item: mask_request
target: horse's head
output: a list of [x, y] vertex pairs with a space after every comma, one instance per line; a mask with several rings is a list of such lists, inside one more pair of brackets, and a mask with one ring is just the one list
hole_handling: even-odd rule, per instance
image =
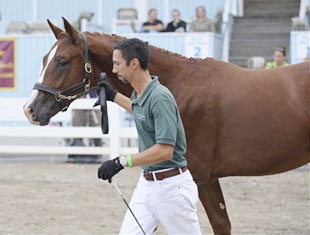
[[43, 57], [43, 65], [38, 82], [35, 85], [31, 96], [24, 107], [24, 112], [30, 123], [40, 125], [47, 125], [52, 117], [60, 111], [64, 111], [70, 104], [74, 100], [86, 94], [90, 90], [91, 70], [91, 66], [88, 62], [88, 53], [87, 42], [85, 36], [77, 31], [67, 20], [63, 18], [64, 21], [65, 31], [52, 24], [48, 19], [48, 23], [57, 40], [48, 53]]

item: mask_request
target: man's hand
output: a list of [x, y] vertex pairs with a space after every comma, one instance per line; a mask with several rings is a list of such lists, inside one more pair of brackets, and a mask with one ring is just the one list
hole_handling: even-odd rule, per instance
[[115, 97], [117, 93], [117, 91], [116, 91], [112, 88], [110, 84], [105, 81], [100, 81], [99, 83], [98, 81], [97, 88], [97, 92], [99, 95], [101, 87], [104, 87], [106, 92], [106, 98], [109, 102], [110, 101], [114, 102]]
[[120, 162], [119, 157], [117, 157], [112, 160], [105, 161], [98, 169], [98, 178], [100, 179], [107, 180], [107, 178], [110, 184], [112, 181], [112, 177], [124, 168]]

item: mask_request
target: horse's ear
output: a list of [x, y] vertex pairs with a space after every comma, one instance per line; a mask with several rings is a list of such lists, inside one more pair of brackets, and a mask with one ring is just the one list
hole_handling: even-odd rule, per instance
[[70, 35], [73, 43], [77, 45], [80, 43], [82, 38], [81, 38], [80, 34], [67, 20], [63, 17], [62, 17], [63, 19], [66, 32]]
[[52, 31], [56, 38], [57, 40], [60, 34], [61, 33], [64, 31], [52, 23], [48, 18], [47, 21]]

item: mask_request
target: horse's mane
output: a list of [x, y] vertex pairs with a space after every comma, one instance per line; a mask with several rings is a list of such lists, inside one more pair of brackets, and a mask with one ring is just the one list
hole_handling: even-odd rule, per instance
[[[151, 51], [157, 53], [163, 54], [166, 58], [166, 56], [178, 57], [173, 59], [175, 59], [180, 58], [178, 59], [193, 61], [200, 61], [205, 60], [207, 59], [195, 58], [188, 58], [182, 55], [165, 49], [149, 44], [150, 50]], [[127, 39], [127, 37], [122, 36], [115, 34], [107, 34], [95, 32], [86, 32], [86, 34], [94, 36], [100, 38], [102, 41], [102, 38], [105, 38], [110, 41], [111, 39], [113, 42], [117, 42], [121, 40]]]

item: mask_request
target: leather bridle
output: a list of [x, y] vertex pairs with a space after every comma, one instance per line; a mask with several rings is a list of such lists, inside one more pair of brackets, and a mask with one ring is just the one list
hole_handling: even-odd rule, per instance
[[[65, 100], [74, 100], [83, 96], [84, 96], [89, 93], [90, 89], [90, 75], [92, 71], [92, 69], [91, 65], [88, 61], [88, 45], [86, 36], [82, 33], [79, 33], [82, 37], [84, 45], [84, 76], [83, 81], [79, 83], [72, 86], [61, 91], [58, 91], [53, 89], [46, 86], [41, 83], [36, 83], [33, 88], [34, 89], [48, 93], [54, 96], [56, 101], [60, 104], [61, 111], [63, 112], [67, 110], [69, 105], [65, 105]], [[73, 95], [67, 95], [69, 94], [79, 90], [81, 89], [84, 88], [84, 91]]]

